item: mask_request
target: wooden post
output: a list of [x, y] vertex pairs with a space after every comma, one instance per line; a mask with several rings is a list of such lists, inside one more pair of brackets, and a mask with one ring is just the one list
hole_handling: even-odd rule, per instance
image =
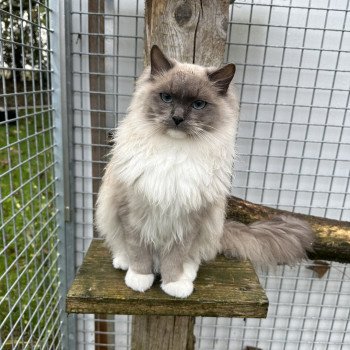
[[[89, 68], [90, 98], [90, 106], [92, 154], [92, 175], [93, 205], [95, 206], [96, 201], [104, 166], [100, 162], [108, 151], [107, 145], [107, 140], [105, 128], [106, 127], [105, 98], [105, 74], [104, 43], [104, 0], [89, 0], [88, 4], [89, 18], [88, 22], [89, 42]], [[95, 336], [96, 350], [107, 350], [109, 342], [108, 336], [109, 326], [108, 321], [103, 321], [108, 319], [107, 315], [98, 314], [94, 317], [98, 319], [95, 323]], [[96, 238], [97, 234], [94, 229], [94, 235]]]
[[[208, 66], [220, 66], [223, 61], [226, 39], [229, 9], [229, 0], [195, 0], [191, 1], [181, 0], [146, 0], [145, 15], [145, 65], [149, 64], [149, 55], [151, 47], [155, 44], [159, 46], [165, 54], [180, 61]], [[193, 335], [194, 317], [182, 316], [134, 316], [132, 324], [132, 350], [155, 350], [159, 349], [170, 350], [189, 350], [194, 349], [195, 340]]]
[[143, 315], [141, 316], [134, 316], [132, 324], [132, 349], [172, 350], [190, 350], [194, 349], [195, 339], [193, 332], [195, 317], [177, 316], [153, 316]]
[[151, 47], [155, 44], [159, 46], [165, 54], [182, 62], [194, 63], [206, 66], [217, 66], [221, 65], [223, 61], [228, 23], [229, 5], [229, 0], [194, 0], [190, 1], [182, 0], [146, 0], [145, 17], [145, 64], [149, 64], [149, 54]]
[[89, 72], [90, 94], [90, 106], [92, 154], [93, 198], [94, 205], [100, 185], [100, 179], [103, 174], [104, 165], [100, 163], [108, 151], [107, 144], [106, 130], [105, 95], [105, 80], [104, 37], [104, 0], [89, 0], [88, 8], [89, 12], [88, 31], [89, 29]]

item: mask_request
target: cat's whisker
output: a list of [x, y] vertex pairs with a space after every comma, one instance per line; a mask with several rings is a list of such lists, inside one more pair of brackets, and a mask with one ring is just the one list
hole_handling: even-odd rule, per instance
[[220, 144], [221, 142], [222, 144], [222, 140], [215, 136], [211, 133], [206, 132], [205, 130], [201, 129], [199, 133], [204, 141], [206, 142], [213, 141]]

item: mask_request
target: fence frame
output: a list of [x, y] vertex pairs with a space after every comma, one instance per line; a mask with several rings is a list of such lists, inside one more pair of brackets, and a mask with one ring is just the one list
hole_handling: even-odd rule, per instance
[[56, 205], [59, 212], [57, 218], [59, 229], [59, 272], [61, 284], [60, 291], [62, 297], [60, 306], [61, 310], [61, 320], [62, 324], [61, 329], [63, 339], [62, 343], [64, 349], [72, 350], [76, 349], [76, 315], [67, 315], [65, 311], [65, 295], [75, 276], [75, 246], [74, 223], [74, 191], [70, 191], [70, 184], [73, 183], [72, 158], [70, 151], [72, 148], [73, 132], [72, 113], [72, 102], [71, 95], [67, 92], [71, 90], [71, 82], [70, 25], [71, 21], [70, 14], [70, 0], [63, 1], [54, 1], [52, 5], [52, 9], [50, 21], [53, 31], [50, 38], [51, 50], [52, 86], [53, 90], [52, 97], [52, 104], [54, 111], [54, 140], [55, 146], [54, 150], [55, 162], [56, 191], [57, 195]]

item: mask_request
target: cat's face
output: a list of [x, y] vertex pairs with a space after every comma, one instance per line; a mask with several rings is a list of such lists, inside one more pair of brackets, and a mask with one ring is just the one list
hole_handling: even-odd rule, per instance
[[158, 47], [154, 46], [151, 52], [151, 63], [150, 88], [146, 118], [155, 126], [155, 130], [169, 135], [175, 138], [196, 137], [200, 137], [205, 133], [217, 130], [218, 124], [225, 117], [221, 115], [219, 105], [225, 97], [227, 92], [228, 87], [234, 75], [234, 65], [228, 65], [218, 70], [210, 70], [200, 66], [184, 64], [172, 61], [165, 57]]

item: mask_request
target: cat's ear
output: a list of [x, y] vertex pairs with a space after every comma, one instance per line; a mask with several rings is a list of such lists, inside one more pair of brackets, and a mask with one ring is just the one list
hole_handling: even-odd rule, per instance
[[215, 86], [219, 89], [219, 93], [224, 95], [227, 91], [231, 81], [233, 79], [235, 72], [236, 68], [234, 64], [228, 64], [218, 69], [213, 72], [208, 73], [208, 76], [209, 80], [213, 82]]
[[165, 72], [171, 69], [174, 65], [164, 54], [157, 45], [153, 45], [151, 49], [150, 57], [151, 63], [151, 74], [152, 76], [157, 75], [163, 72]]

